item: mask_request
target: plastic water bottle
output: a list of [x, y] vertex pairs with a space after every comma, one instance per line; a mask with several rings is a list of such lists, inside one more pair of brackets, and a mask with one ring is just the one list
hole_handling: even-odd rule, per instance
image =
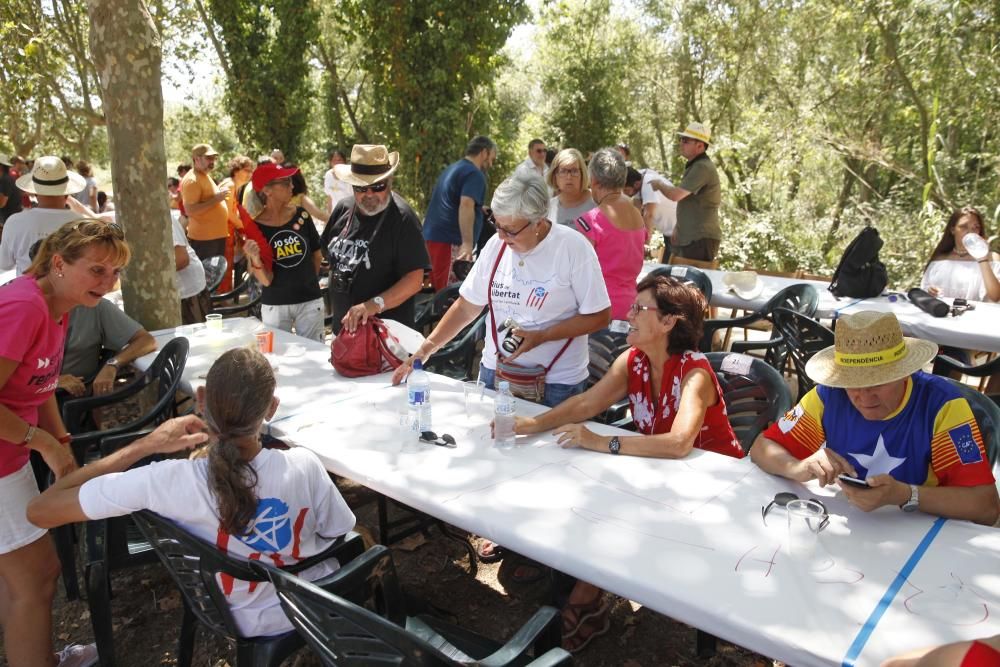
[[410, 428], [418, 438], [421, 432], [432, 430], [432, 418], [430, 396], [430, 379], [428, 373], [422, 369], [422, 360], [416, 359], [413, 364], [413, 370], [409, 375], [407, 381], [409, 421]]
[[499, 384], [499, 390], [495, 398], [494, 413], [494, 438], [496, 447], [503, 449], [513, 447], [515, 443], [515, 400], [510, 390], [509, 382], [502, 380]]

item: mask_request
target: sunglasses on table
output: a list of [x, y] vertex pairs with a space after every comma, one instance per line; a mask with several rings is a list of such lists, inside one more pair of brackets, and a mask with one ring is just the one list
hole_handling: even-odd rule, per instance
[[367, 191], [378, 193], [385, 191], [388, 186], [388, 181], [383, 181], [379, 183], [362, 186], [354, 185], [352, 186], [354, 193], [359, 194], [365, 193]]
[[435, 432], [429, 431], [424, 431], [420, 433], [420, 441], [426, 443], [449, 448], [456, 448], [457, 444], [455, 438], [449, 434], [443, 434], [439, 437]]
[[[776, 494], [771, 502], [766, 506], [762, 508], [762, 519], [766, 527], [766, 516], [775, 506], [783, 509], [787, 507], [788, 503], [801, 499], [795, 493], [789, 492], [781, 492]], [[817, 503], [823, 510], [823, 517], [819, 527], [814, 530], [818, 533], [823, 530], [829, 523], [829, 513], [824, 503], [818, 499], [809, 497], [809, 501]]]

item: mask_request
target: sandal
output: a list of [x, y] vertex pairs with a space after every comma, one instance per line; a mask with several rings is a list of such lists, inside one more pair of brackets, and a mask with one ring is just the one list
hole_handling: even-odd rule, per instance
[[[594, 601], [584, 604], [575, 604], [569, 603], [563, 610], [563, 624], [562, 647], [573, 654], [583, 650], [592, 640], [605, 634], [609, 631], [611, 624], [610, 615], [611, 605], [602, 592]], [[573, 624], [571, 616], [576, 616], [577, 620], [574, 627], [567, 631], [567, 627]]]
[[498, 562], [503, 559], [505, 554], [503, 547], [487, 539], [480, 543], [476, 550], [477, 556], [480, 562], [487, 564]]

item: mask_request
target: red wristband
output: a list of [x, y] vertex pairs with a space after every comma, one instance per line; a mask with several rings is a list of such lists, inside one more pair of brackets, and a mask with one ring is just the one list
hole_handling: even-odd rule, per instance
[[65, 445], [69, 445], [73, 440], [73, 435], [67, 433], [57, 439], [58, 443]]

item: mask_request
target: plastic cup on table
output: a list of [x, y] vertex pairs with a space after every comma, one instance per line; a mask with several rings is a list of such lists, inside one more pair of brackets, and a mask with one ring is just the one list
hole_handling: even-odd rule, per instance
[[804, 563], [811, 561], [816, 554], [819, 533], [823, 528], [826, 517], [826, 513], [822, 505], [815, 501], [798, 499], [788, 502], [786, 507], [788, 527], [788, 553], [795, 559]]
[[466, 417], [470, 419], [476, 414], [480, 413], [482, 407], [486, 400], [485, 393], [485, 383], [477, 380], [463, 382], [464, 401]]
[[217, 332], [221, 331], [223, 327], [222, 316], [221, 314], [210, 314], [206, 316], [206, 324], [209, 331]]

